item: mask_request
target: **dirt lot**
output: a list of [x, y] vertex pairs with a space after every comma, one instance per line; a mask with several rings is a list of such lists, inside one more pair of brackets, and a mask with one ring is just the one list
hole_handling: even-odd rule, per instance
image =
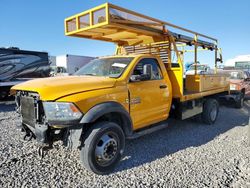
[[2, 101], [0, 107], [0, 187], [250, 187], [250, 150], [249, 143], [250, 129], [248, 125], [249, 118], [248, 111], [250, 108], [250, 101], [245, 103], [245, 107], [241, 110], [223, 106], [222, 105], [218, 119], [216, 124], [211, 126], [205, 125], [199, 121], [195, 120], [183, 121], [174, 121], [167, 129], [127, 142], [125, 156], [113, 174], [103, 176], [99, 176], [91, 173], [85, 170], [78, 161], [79, 155], [78, 151], [71, 152], [62, 147], [59, 142], [55, 144], [53, 149], [49, 151], [45, 158], [40, 159], [37, 154], [37, 145], [34, 140], [29, 142], [22, 140], [23, 134], [16, 129], [15, 125], [20, 123], [20, 119], [14, 111], [14, 101]]

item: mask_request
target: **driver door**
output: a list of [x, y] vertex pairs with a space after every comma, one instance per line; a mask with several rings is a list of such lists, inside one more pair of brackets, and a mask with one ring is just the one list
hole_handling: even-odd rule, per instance
[[161, 70], [157, 60], [153, 58], [144, 58], [138, 62], [136, 66], [133, 71], [132, 75], [139, 75], [143, 74], [143, 69], [144, 65], [148, 64], [152, 65], [152, 76], [149, 80], [137, 81], [129, 82], [128, 87], [130, 95], [129, 101], [130, 107], [130, 114], [132, 118], [134, 129], [139, 129], [166, 119], [168, 116], [168, 111], [170, 103], [169, 93], [169, 89], [166, 82], [163, 78]]

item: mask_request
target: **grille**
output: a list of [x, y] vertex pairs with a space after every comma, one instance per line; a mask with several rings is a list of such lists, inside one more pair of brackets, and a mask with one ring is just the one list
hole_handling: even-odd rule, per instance
[[23, 96], [22, 96], [20, 100], [21, 108], [22, 119], [23, 123], [29, 125], [33, 127], [35, 127], [36, 118], [35, 109], [35, 102], [33, 97]]

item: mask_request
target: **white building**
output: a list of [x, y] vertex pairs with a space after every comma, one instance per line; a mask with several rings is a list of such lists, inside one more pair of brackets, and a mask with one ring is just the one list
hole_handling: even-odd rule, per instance
[[56, 66], [56, 56], [49, 56], [50, 67], [51, 66]]
[[78, 70], [83, 66], [93, 59], [94, 59], [94, 57], [84, 56], [73, 55], [65, 54], [66, 55], [62, 55], [56, 56], [56, 66], [59, 67], [64, 67], [66, 70], [68, 74], [72, 74], [76, 72]]

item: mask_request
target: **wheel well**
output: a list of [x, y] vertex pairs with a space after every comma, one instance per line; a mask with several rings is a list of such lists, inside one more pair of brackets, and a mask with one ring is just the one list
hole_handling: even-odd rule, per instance
[[220, 92], [222, 93], [218, 93], [204, 97], [204, 100], [211, 99], [212, 98], [218, 100], [216, 101], [220, 101], [220, 97], [225, 96], [223, 95], [228, 95], [228, 92]]
[[131, 124], [130, 126], [130, 121], [122, 114], [118, 112], [109, 112], [111, 113], [107, 113], [98, 118], [95, 122], [102, 121], [106, 121], [113, 122], [117, 124], [121, 127], [124, 132], [125, 136], [127, 136], [131, 134], [132, 133]]
[[245, 89], [244, 87], [241, 91], [243, 94], [244, 96], [245, 94]]

